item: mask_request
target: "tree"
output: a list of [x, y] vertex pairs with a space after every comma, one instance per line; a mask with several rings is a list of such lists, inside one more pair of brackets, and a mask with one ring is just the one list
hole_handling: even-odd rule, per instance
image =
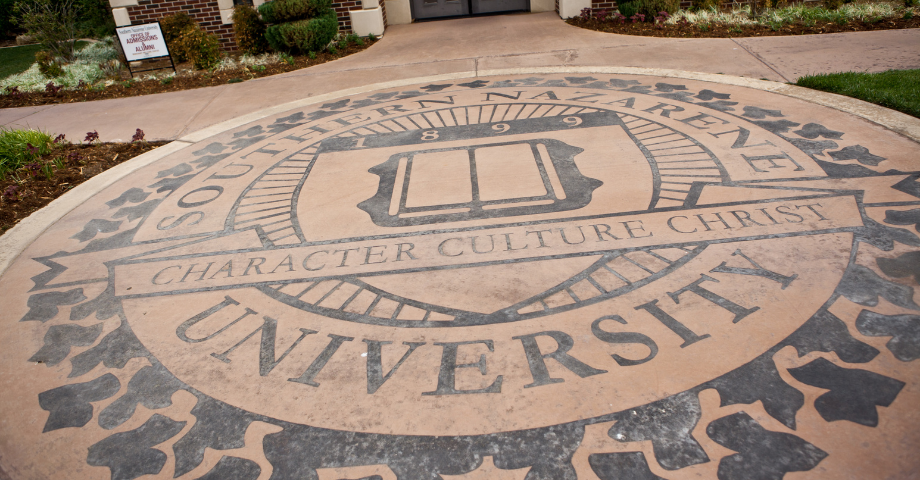
[[78, 12], [74, 0], [19, 0], [14, 8], [18, 24], [41, 45], [42, 49], [68, 62], [73, 62], [77, 32], [77, 24]]

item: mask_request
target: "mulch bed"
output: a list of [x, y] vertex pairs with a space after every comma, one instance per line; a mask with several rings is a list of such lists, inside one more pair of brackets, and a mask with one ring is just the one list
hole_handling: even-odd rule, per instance
[[[0, 108], [7, 108], [65, 103], [72, 103], [114, 98], [130, 97], [158, 93], [171, 92], [238, 82], [297, 70], [324, 63], [365, 50], [378, 41], [365, 39], [363, 45], [351, 44], [334, 55], [327, 52], [318, 53], [314, 59], [304, 56], [295, 56], [293, 65], [283, 61], [272, 65], [265, 65], [265, 69], [248, 67], [218, 72], [199, 71], [194, 75], [176, 75], [170, 83], [165, 84], [159, 80], [152, 80], [118, 83], [101, 90], [86, 89], [74, 90], [62, 90], [53, 93], [45, 92], [36, 92], [0, 95]], [[191, 70], [188, 64], [181, 64], [176, 67], [180, 70]]]
[[709, 24], [704, 30], [697, 25], [690, 24], [680, 25], [656, 25], [649, 22], [632, 24], [628, 19], [625, 24], [611, 21], [603, 22], [593, 18], [585, 21], [577, 16], [567, 20], [570, 25], [603, 32], [627, 35], [684, 38], [728, 38], [797, 35], [897, 29], [920, 28], [920, 15], [909, 19], [886, 19], [875, 22], [852, 21], [846, 24], [828, 23], [809, 26], [802, 24], [790, 24], [775, 30], [767, 26], [739, 26], [719, 24]]
[[6, 194], [0, 197], [0, 232], [5, 232], [21, 220], [43, 207], [69, 190], [98, 174], [130, 159], [167, 143], [163, 141], [158, 142], [106, 143], [87, 145], [65, 145], [41, 159], [40, 163], [48, 163], [56, 157], [61, 157], [65, 160], [64, 169], [56, 170], [50, 179], [40, 172], [31, 177], [21, 169], [17, 173], [22, 182], [18, 182], [9, 176], [4, 180], [0, 180], [0, 192], [7, 192], [10, 186], [16, 186], [15, 193]]

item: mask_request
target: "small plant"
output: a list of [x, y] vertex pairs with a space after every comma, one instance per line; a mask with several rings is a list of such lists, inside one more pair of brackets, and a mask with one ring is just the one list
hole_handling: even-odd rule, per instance
[[606, 22], [610, 14], [607, 9], [601, 9], [596, 13], [595, 17], [598, 21], [602, 22]]
[[186, 61], [185, 52], [175, 43], [187, 30], [196, 28], [196, 24], [188, 14], [180, 12], [172, 15], [165, 16], [160, 19], [160, 24], [164, 38], [175, 61], [180, 62]]
[[173, 76], [168, 76], [166, 77], [165, 77], [160, 80], [161, 84], [165, 85], [169, 85], [173, 82], [175, 77]]
[[18, 195], [18, 186], [14, 185], [10, 185], [3, 191], [2, 196], [5, 201], [11, 201], [18, 200], [19, 196]]
[[[266, 38], [274, 50], [285, 52], [297, 51], [301, 52], [320, 51], [332, 41], [338, 30], [338, 21], [335, 11], [331, 10], [321, 16], [307, 20], [301, 20], [269, 26], [266, 31]], [[277, 0], [261, 5], [263, 7], [277, 2]]]
[[355, 42], [356, 45], [359, 46], [364, 46], [365, 44], [364, 40], [362, 38], [358, 37]]
[[[295, 60], [293, 56], [289, 54], [285, 53], [281, 53], [279, 56], [281, 59], [283, 61], [289, 65], [293, 66], [295, 62]], [[310, 51], [314, 55], [310, 58], [315, 58], [315, 52]]]
[[308, 51], [308, 56], [311, 60], [315, 60], [317, 57], [317, 55], [315, 51], [310, 51], [309, 53]]
[[98, 66], [102, 72], [104, 77], [109, 78], [118, 78], [123, 65], [116, 59], [111, 59], [104, 62], [100, 62]]
[[129, 80], [121, 82], [121, 84], [124, 88], [129, 89], [133, 86], [133, 80]]
[[585, 7], [587, 8], [582, 9], [580, 14], [579, 16], [580, 20], [584, 22], [589, 21], [592, 17], [592, 9], [589, 7]]
[[240, 78], [230, 78], [227, 83], [229, 84], [242, 83], [244, 80]]
[[232, 18], [233, 22], [234, 34], [237, 44], [244, 53], [255, 55], [263, 53], [267, 51], [269, 47], [265, 37], [266, 26], [264, 21], [260, 18], [259, 14], [255, 9], [248, 5], [235, 5]]
[[628, 2], [618, 3], [618, 10], [625, 22], [625, 19], [629, 19], [639, 12], [639, 7], [636, 1], [630, 1]]
[[54, 171], [53, 167], [53, 163], [46, 163], [41, 166], [41, 173], [49, 180], [53, 177]]
[[377, 39], [377, 37], [372, 33], [368, 35], [367, 39], [372, 42], [375, 42]]
[[345, 40], [346, 44], [350, 45], [351, 44], [355, 44], [361, 38], [356, 34], [352, 33], [347, 35], [346, 34]]
[[65, 134], [60, 134], [54, 138], [53, 141], [54, 144], [58, 144], [60, 145], [65, 143], [66, 142], [66, 138]]
[[65, 164], [64, 160], [62, 157], [58, 156], [53, 159], [53, 163], [56, 169], [60, 170], [64, 168]]
[[86, 142], [90, 144], [91, 144], [95, 143], [99, 141], [99, 136], [98, 132], [94, 130], [95, 131], [89, 132], [88, 131], [84, 140]]
[[34, 162], [24, 166], [24, 169], [30, 177], [34, 177], [38, 175], [41, 170], [41, 166], [38, 162]]
[[259, 6], [258, 11], [264, 21], [271, 24], [278, 24], [300, 20], [320, 17], [327, 14], [331, 9], [331, 0], [274, 0], [266, 3]]
[[181, 53], [184, 58], [193, 63], [195, 68], [201, 70], [211, 69], [219, 63], [222, 55], [220, 48], [219, 41], [216, 35], [204, 31], [197, 27], [186, 29], [174, 42], [177, 51]]
[[265, 71], [267, 67], [264, 65], [254, 65], [250, 68], [254, 71], [259, 72], [263, 72]]
[[137, 128], [135, 133], [132, 138], [132, 142], [142, 142], [144, 141], [145, 133], [139, 128]]
[[63, 85], [59, 86], [55, 86], [52, 80], [46, 84], [45, 88], [45, 92], [50, 94], [53, 95], [57, 95], [59, 91], [63, 88]]
[[908, 20], [912, 19], [914, 15], [912, 10], [906, 10], [903, 15], [902, 18], [903, 19]]
[[70, 161], [78, 161], [82, 159], [82, 157], [79, 153], [75, 151], [72, 151], [67, 154], [67, 160]]
[[5, 177], [7, 173], [11, 173], [36, 160], [36, 158], [51, 152], [54, 147], [51, 135], [38, 130], [19, 130], [0, 127], [0, 178]]
[[637, 13], [644, 15], [646, 19], [650, 20], [664, 12], [670, 14], [676, 13], [679, 9], [679, 0], [635, 0], [635, 4], [637, 7]]
[[338, 55], [338, 49], [333, 45], [332, 45], [328, 47], [328, 49], [329, 53], [335, 56]]
[[60, 63], [56, 60], [52, 54], [46, 51], [38, 51], [35, 56], [38, 67], [40, 73], [47, 78], [56, 78], [62, 76], [64, 72]]
[[10, 87], [6, 87], [6, 91], [7, 95], [13, 96], [16, 97], [22, 95], [22, 92], [19, 91], [19, 87], [17, 86], [8, 86]]

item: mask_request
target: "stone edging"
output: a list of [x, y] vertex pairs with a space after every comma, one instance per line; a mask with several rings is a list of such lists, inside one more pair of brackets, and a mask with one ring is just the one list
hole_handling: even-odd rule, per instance
[[101, 190], [134, 172], [185, 147], [231, 129], [283, 112], [347, 96], [415, 84], [491, 76], [542, 74], [600, 74], [656, 76], [709, 82], [750, 88], [779, 94], [827, 107], [862, 118], [920, 143], [920, 120], [905, 114], [856, 99], [782, 83], [731, 76], [666, 69], [585, 66], [581, 67], [548, 67], [503, 69], [461, 72], [378, 83], [329, 93], [282, 104], [204, 128], [114, 167], [81, 184], [23, 220], [0, 237], [0, 276], [4, 273], [19, 255], [23, 251], [50, 226]]

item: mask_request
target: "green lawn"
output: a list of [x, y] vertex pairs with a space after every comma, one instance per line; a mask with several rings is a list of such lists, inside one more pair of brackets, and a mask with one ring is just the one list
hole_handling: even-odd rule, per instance
[[891, 70], [879, 73], [869, 73], [847, 72], [800, 77], [795, 84], [800, 86], [853, 97], [899, 111], [920, 118], [920, 68], [911, 70]]
[[[29, 45], [4, 48], [0, 48], [0, 79], [25, 71], [35, 62], [35, 55], [40, 49], [40, 45]], [[84, 47], [89, 42], [77, 42], [76, 47], [78, 50]]]

